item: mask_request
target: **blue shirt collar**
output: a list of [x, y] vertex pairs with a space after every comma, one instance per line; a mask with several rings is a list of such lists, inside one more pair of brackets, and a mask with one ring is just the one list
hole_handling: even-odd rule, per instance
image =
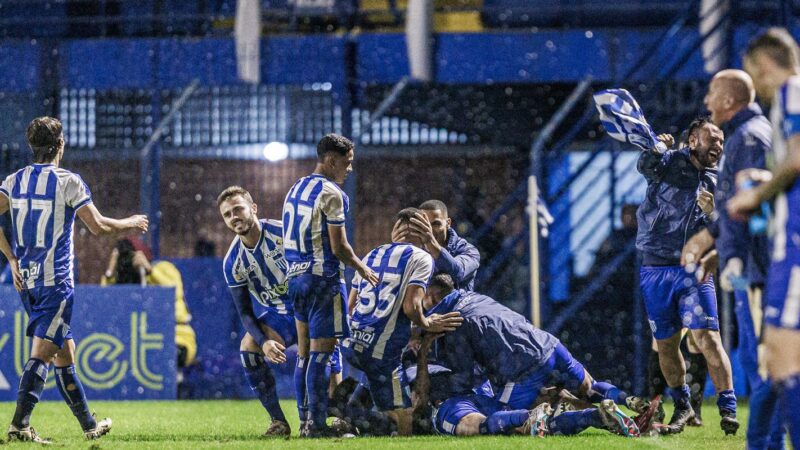
[[427, 317], [434, 313], [439, 314], [444, 314], [453, 311], [456, 305], [462, 296], [460, 290], [455, 290], [443, 298], [440, 302], [425, 313], [426, 318]]
[[763, 111], [757, 103], [751, 103], [733, 116], [727, 123], [723, 124], [723, 132], [724, 130], [726, 141], [730, 135], [738, 128], [753, 117], [763, 115]]

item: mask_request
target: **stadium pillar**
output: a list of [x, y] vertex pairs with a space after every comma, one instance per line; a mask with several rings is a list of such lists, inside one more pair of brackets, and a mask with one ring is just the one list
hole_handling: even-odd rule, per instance
[[[358, 81], [356, 69], [357, 63], [357, 39], [348, 33], [343, 58], [345, 80], [344, 84], [337, 89], [338, 103], [341, 110], [341, 119], [342, 135], [352, 139], [358, 153], [356, 161], [364, 156], [359, 147], [360, 136], [353, 136], [353, 112], [355, 99], [358, 91]], [[358, 173], [355, 169], [345, 181], [344, 190], [350, 200], [350, 214], [346, 216], [346, 228], [348, 241], [356, 248], [356, 225], [355, 216], [356, 212], [357, 180]], [[354, 271], [348, 267], [346, 277], [349, 282]]]

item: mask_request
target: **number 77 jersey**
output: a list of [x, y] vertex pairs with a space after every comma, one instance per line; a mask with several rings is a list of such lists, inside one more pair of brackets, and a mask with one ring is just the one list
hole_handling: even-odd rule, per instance
[[298, 180], [289, 191], [283, 204], [283, 235], [285, 255], [288, 266], [287, 277], [292, 278], [306, 273], [326, 277], [338, 276], [342, 279], [344, 271], [344, 264], [340, 262], [332, 252], [327, 225], [344, 226], [349, 209], [349, 200], [346, 194], [333, 182], [318, 174], [312, 174]]
[[32, 164], [8, 176], [0, 185], [0, 194], [8, 197], [11, 210], [12, 240], [15, 245], [15, 255], [18, 259], [23, 281], [27, 288], [67, 285], [71, 288], [73, 284], [72, 276], [74, 255], [73, 248], [73, 227], [76, 211], [92, 202], [91, 194], [88, 187], [78, 175], [50, 164]]
[[401, 243], [392, 243], [375, 248], [364, 259], [365, 264], [374, 270], [379, 277], [379, 283], [374, 287], [358, 275], [353, 278], [352, 288], [357, 290], [358, 299], [351, 320], [351, 337], [345, 345], [355, 351], [382, 360], [399, 359], [403, 349], [409, 340], [411, 331], [411, 321], [403, 311], [403, 299], [409, 285], [417, 285], [426, 288], [432, 274], [433, 266], [433, 259], [428, 253], [409, 244]]

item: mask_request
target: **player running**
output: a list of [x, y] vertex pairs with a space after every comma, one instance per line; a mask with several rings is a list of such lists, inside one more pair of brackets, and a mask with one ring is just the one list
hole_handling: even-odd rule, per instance
[[374, 285], [378, 280], [376, 274], [356, 257], [347, 239], [345, 225], [349, 209], [349, 197], [336, 185], [343, 183], [352, 168], [355, 147], [350, 140], [335, 134], [328, 134], [321, 139], [317, 146], [317, 164], [312, 174], [298, 180], [289, 191], [283, 204], [283, 234], [285, 254], [288, 265], [288, 294], [294, 305], [298, 340], [298, 356], [294, 379], [302, 436], [321, 437], [337, 435], [326, 424], [329, 384], [325, 369], [335, 349], [337, 338], [348, 337], [344, 276], [344, 265], [354, 268], [363, 280]]
[[[380, 246], [370, 251], [362, 261], [378, 275], [379, 281], [376, 286], [364, 280], [358, 274], [353, 280], [348, 303], [352, 316], [350, 324], [352, 336], [342, 341], [342, 353], [350, 364], [363, 372], [366, 377], [373, 402], [379, 411], [385, 412], [397, 425], [398, 435], [408, 435], [412, 433], [410, 390], [402, 374], [401, 355], [411, 336], [411, 323], [430, 332], [451, 331], [462, 322], [458, 313], [436, 314], [426, 318], [422, 308], [422, 302], [427, 284], [432, 274], [433, 258], [421, 248], [422, 242], [409, 237], [403, 242], [396, 242]], [[415, 208], [406, 208], [398, 213], [398, 222], [401, 227], [409, 227], [419, 210]]]
[[217, 198], [218, 207], [227, 227], [237, 235], [234, 239], [224, 259], [223, 268], [226, 281], [243, 326], [246, 332], [240, 343], [240, 357], [246, 379], [272, 420], [264, 436], [289, 436], [291, 432], [288, 422], [280, 406], [274, 375], [264, 360], [265, 356], [271, 363], [280, 364], [286, 362], [285, 349], [297, 342], [293, 306], [288, 296], [281, 221], [272, 220], [258, 220], [257, 215], [258, 209], [249, 192], [238, 186], [231, 186], [222, 191]]
[[767, 365], [770, 378], [778, 386], [784, 421], [788, 426], [790, 437], [794, 448], [800, 448], [800, 416], [796, 413], [800, 404], [800, 182], [797, 178], [800, 173], [800, 48], [786, 29], [771, 29], [750, 42], [744, 61], [745, 69], [753, 79], [757, 95], [771, 105], [770, 116], [773, 132], [771, 153], [767, 160], [772, 172], [752, 171], [742, 177], [766, 182], [753, 189], [740, 191], [728, 203], [728, 210], [733, 218], [742, 219], [757, 210], [764, 201], [774, 201], [774, 216], [772, 222], [772, 261], [768, 272], [765, 317], [764, 341], [767, 348]]
[[[452, 279], [446, 274], [436, 274], [430, 282], [424, 304], [428, 314], [444, 314], [450, 312], [460, 312], [464, 321], [463, 325], [439, 339], [438, 356], [442, 365], [453, 371], [449, 382], [453, 398], [474, 395], [473, 369], [476, 363], [482, 368], [493, 385], [502, 390], [494, 395], [494, 404], [498, 409], [524, 411], [532, 409], [543, 387], [562, 385], [572, 392], [594, 403], [601, 403], [602, 415], [617, 421], [616, 430], [624, 435], [637, 436], [639, 431], [635, 423], [617, 409], [616, 404], [624, 405], [641, 414], [648, 412], [651, 404], [646, 400], [628, 395], [609, 383], [595, 381], [585, 369], [554, 336], [533, 326], [523, 317], [490, 298], [477, 293], [454, 289]], [[475, 411], [472, 407], [452, 407], [436, 416], [443, 430], [449, 428], [444, 422], [453, 425], [453, 431], [463, 418]], [[521, 413], [509, 418], [520, 426], [522, 417]], [[587, 424], [600, 427], [600, 421]], [[607, 427], [608, 423], [604, 421], [602, 426]]]
[[90, 412], [83, 388], [74, 368], [75, 345], [70, 326], [73, 301], [73, 227], [76, 214], [94, 235], [107, 235], [136, 231], [147, 232], [148, 220], [144, 215], [135, 215], [121, 220], [104, 217], [93, 204], [91, 192], [80, 176], [59, 167], [64, 151], [65, 142], [60, 121], [50, 117], [39, 117], [30, 122], [26, 134], [27, 142], [33, 153], [34, 163], [8, 176], [0, 186], [0, 215], [11, 209], [11, 232], [15, 246], [14, 251], [0, 231], [0, 249], [6, 257], [12, 270], [14, 283], [29, 317], [26, 334], [33, 337], [31, 356], [25, 365], [20, 381], [15, 413], [7, 433], [10, 441], [16, 440], [48, 443], [30, 425], [30, 418], [44, 388], [50, 363], [54, 362], [57, 388], [79, 422], [87, 439], [99, 438], [111, 430], [112, 421], [106, 418], [99, 421]]

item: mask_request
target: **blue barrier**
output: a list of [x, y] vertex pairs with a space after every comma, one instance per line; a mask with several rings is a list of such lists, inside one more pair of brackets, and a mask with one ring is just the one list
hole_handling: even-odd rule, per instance
[[[123, 286], [104, 287], [81, 285], [76, 288], [72, 327], [77, 347], [76, 367], [90, 399], [140, 400], [149, 399], [176, 399], [176, 352], [174, 344], [174, 290], [170, 288]], [[30, 338], [25, 336], [26, 316], [17, 293], [11, 286], [3, 285], [0, 290], [0, 401], [15, 401], [19, 377], [30, 354]], [[51, 370], [43, 399], [60, 399]]]

